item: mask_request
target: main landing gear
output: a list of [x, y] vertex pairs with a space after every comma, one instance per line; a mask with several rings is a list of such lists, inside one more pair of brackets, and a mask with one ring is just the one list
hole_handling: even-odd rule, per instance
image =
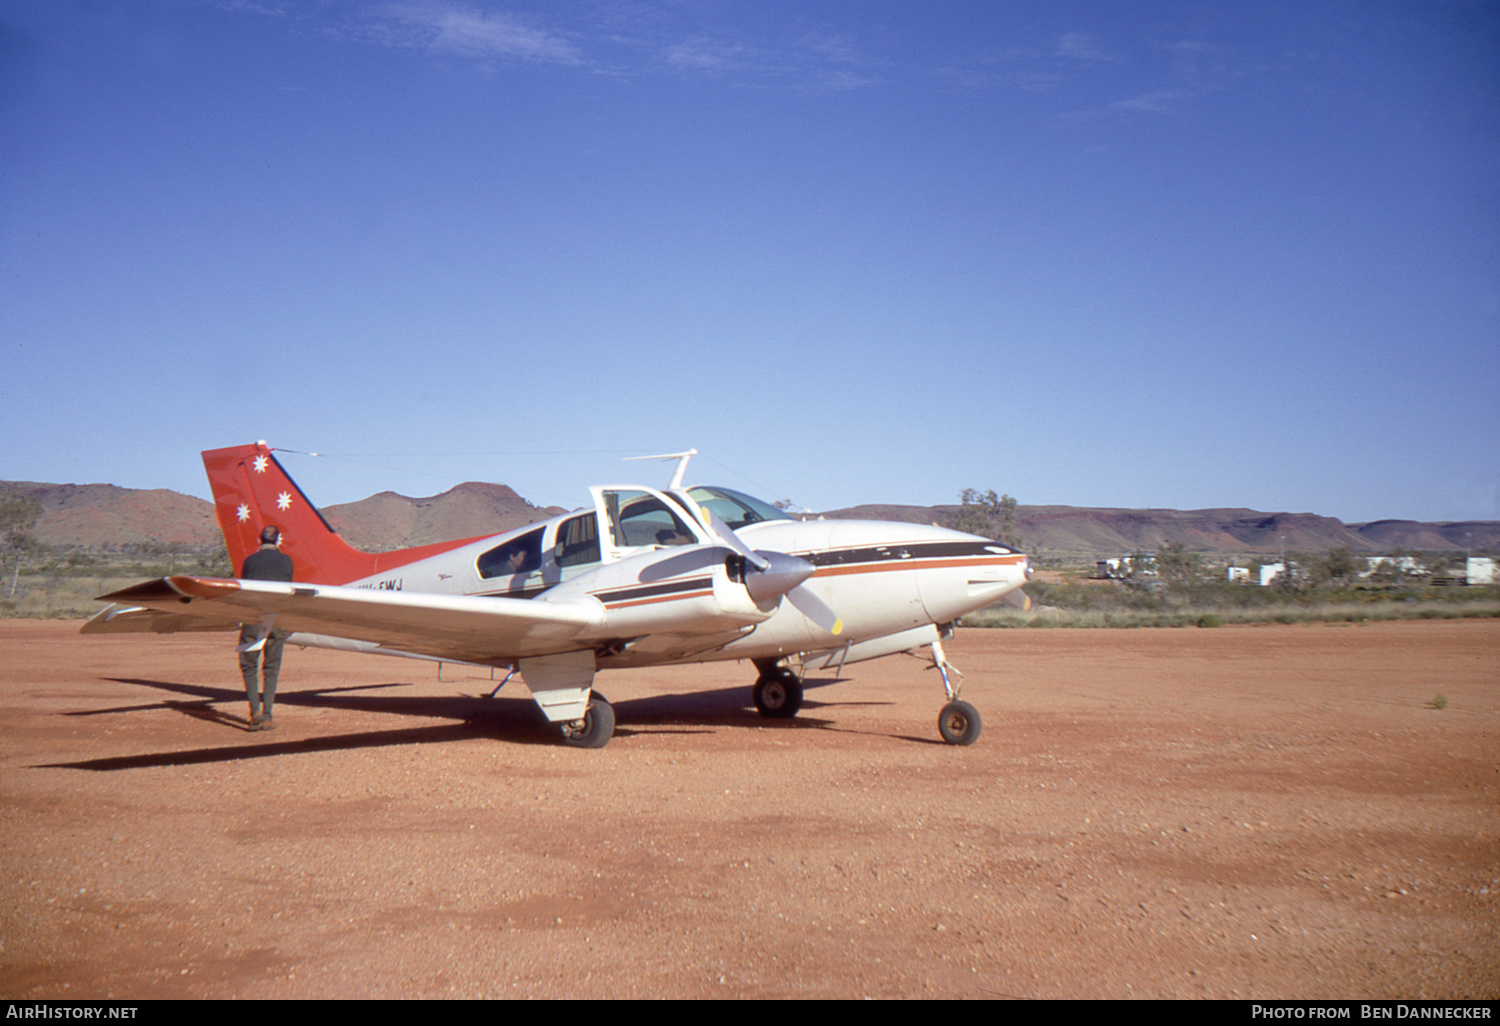
[[753, 700], [758, 712], [767, 718], [791, 718], [799, 711], [803, 700], [803, 687], [801, 679], [789, 669], [779, 665], [773, 660], [754, 660], [760, 674], [753, 688]]
[[613, 706], [601, 695], [594, 691], [590, 698], [584, 717], [579, 720], [561, 723], [561, 730], [564, 743], [572, 747], [591, 749], [604, 747], [613, 735], [616, 723]]

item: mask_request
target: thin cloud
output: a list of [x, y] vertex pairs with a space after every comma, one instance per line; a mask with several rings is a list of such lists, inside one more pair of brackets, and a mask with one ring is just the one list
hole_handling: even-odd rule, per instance
[[[858, 36], [816, 28], [771, 37], [746, 31], [734, 18], [697, 17], [693, 10], [622, 2], [606, 2], [553, 8], [545, 16], [503, 10], [463, 0], [391, 0], [365, 5], [352, 0], [325, 0], [322, 19], [303, 11], [302, 19], [313, 24], [335, 12], [318, 30], [335, 37], [476, 61], [506, 61], [563, 66], [624, 78], [663, 73], [720, 78], [733, 83], [827, 92], [868, 89], [885, 83], [886, 62], [870, 57]], [[275, 0], [206, 0], [248, 13], [281, 14]]]
[[1056, 90], [1068, 80], [1063, 75], [1053, 72], [1018, 71], [1014, 73], [1013, 80], [1016, 86], [1025, 92], [1046, 92]]
[[659, 51], [661, 62], [675, 72], [739, 78], [743, 82], [773, 82], [797, 88], [842, 92], [868, 88], [884, 81], [866, 70], [873, 63], [863, 58], [856, 47], [843, 40], [826, 36], [808, 36], [783, 44], [737, 40], [700, 34], [662, 45]]
[[818, 77], [818, 81], [827, 89], [838, 92], [848, 92], [878, 85], [882, 82], [881, 78], [856, 73], [851, 71], [837, 70], [823, 73]]
[[1077, 60], [1102, 61], [1114, 59], [1104, 50], [1095, 37], [1086, 33], [1071, 32], [1060, 35], [1053, 56]]
[[807, 50], [835, 64], [863, 66], [869, 63], [858, 44], [843, 35], [819, 34], [809, 34], [800, 41], [800, 45]]
[[498, 12], [488, 12], [460, 4], [437, 2], [389, 3], [370, 9], [364, 27], [367, 38], [390, 45], [429, 50], [472, 58], [502, 57], [526, 61], [567, 65], [582, 65], [586, 62], [579, 48], [568, 39], [519, 17]]
[[1133, 97], [1112, 102], [1101, 108], [1073, 112], [1062, 117], [1076, 120], [1099, 119], [1149, 114], [1172, 115], [1179, 110], [1183, 102], [1196, 94], [1190, 90], [1164, 89], [1143, 93]]
[[743, 46], [702, 37], [697, 37], [681, 41], [668, 47], [663, 54], [664, 63], [677, 70], [692, 71], [714, 74], [720, 74], [745, 67], [749, 61], [747, 49]]
[[1176, 109], [1180, 102], [1188, 97], [1188, 93], [1181, 90], [1158, 90], [1109, 104], [1106, 110], [1118, 113], [1167, 113]]

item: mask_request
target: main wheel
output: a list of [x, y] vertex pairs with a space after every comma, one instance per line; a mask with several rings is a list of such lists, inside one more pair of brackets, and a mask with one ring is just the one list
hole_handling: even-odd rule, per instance
[[965, 746], [973, 744], [978, 738], [982, 729], [982, 721], [976, 708], [964, 701], [953, 701], [943, 707], [938, 720], [939, 731], [946, 742], [952, 745]]
[[753, 699], [758, 712], [763, 716], [771, 718], [791, 718], [799, 711], [803, 700], [803, 687], [797, 676], [786, 669], [760, 676], [753, 688]]
[[614, 732], [616, 720], [612, 706], [598, 694], [592, 696], [583, 719], [562, 724], [561, 729], [565, 744], [579, 748], [601, 748], [607, 744]]

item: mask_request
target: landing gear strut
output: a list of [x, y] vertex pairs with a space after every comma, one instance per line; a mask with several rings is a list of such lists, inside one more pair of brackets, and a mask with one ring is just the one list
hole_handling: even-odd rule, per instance
[[790, 670], [773, 662], [757, 660], [756, 665], [761, 672], [753, 688], [753, 700], [758, 712], [767, 718], [791, 718], [799, 711], [803, 700], [803, 686], [800, 678]]
[[950, 671], [961, 678], [962, 674], [948, 663], [941, 641], [934, 641], [931, 645], [933, 664], [942, 677], [945, 692], [949, 700], [940, 713], [938, 720], [939, 731], [945, 742], [958, 746], [972, 745], [979, 738], [982, 728], [982, 720], [976, 708], [970, 704], [959, 699], [961, 683], [954, 682], [950, 677]]

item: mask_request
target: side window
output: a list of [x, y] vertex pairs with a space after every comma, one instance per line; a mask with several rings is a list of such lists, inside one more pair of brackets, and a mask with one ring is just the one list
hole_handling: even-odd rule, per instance
[[597, 530], [597, 518], [592, 512], [567, 520], [558, 528], [554, 554], [555, 563], [561, 568], [596, 563], [602, 559]]
[[605, 492], [606, 507], [611, 519], [612, 542], [619, 547], [672, 546], [692, 543], [696, 540], [690, 531], [670, 508], [654, 495], [638, 492]]
[[477, 565], [479, 576], [486, 579], [534, 572], [541, 567], [541, 546], [544, 529], [538, 529], [487, 551], [478, 558]]

